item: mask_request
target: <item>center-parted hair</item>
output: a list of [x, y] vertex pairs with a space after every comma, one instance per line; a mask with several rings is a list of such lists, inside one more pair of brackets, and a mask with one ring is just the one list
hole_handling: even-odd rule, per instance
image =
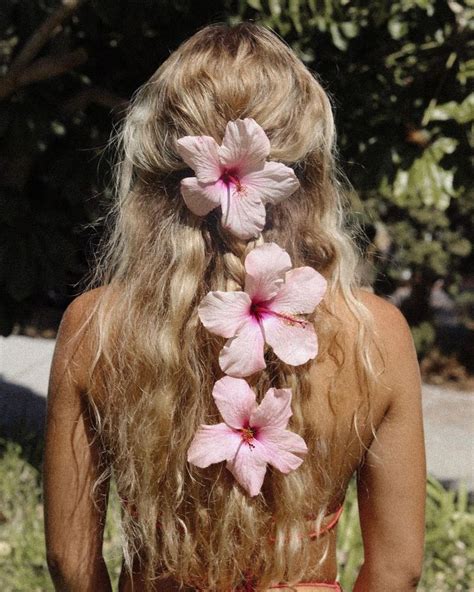
[[[90, 374], [89, 396], [99, 434], [125, 509], [123, 520], [124, 550], [127, 566], [140, 565], [149, 586], [159, 575], [169, 575], [183, 584], [209, 590], [232, 590], [251, 573], [261, 588], [278, 581], [296, 582], [304, 575], [315, 547], [306, 535], [316, 524], [308, 525], [308, 515], [315, 514], [319, 525], [335, 493], [344, 486], [334, 481], [334, 438], [323, 438], [318, 426], [323, 419], [306, 412], [311, 397], [330, 397], [331, 393], [313, 391], [309, 368], [327, 355], [343, 364], [339, 320], [332, 303], [341, 296], [359, 321], [357, 365], [362, 376], [370, 377], [370, 363], [362, 348], [367, 332], [364, 311], [355, 298], [357, 256], [347, 230], [340, 186], [335, 174], [333, 114], [325, 90], [287, 45], [268, 29], [248, 22], [236, 26], [214, 25], [206, 27], [182, 44], [135, 94], [119, 130], [111, 140], [117, 151], [115, 193], [108, 218], [108, 237], [98, 261], [95, 283], [105, 285], [91, 319], [96, 349], [95, 363]], [[266, 352], [267, 368], [249, 381], [260, 399], [269, 387], [293, 389], [291, 429], [305, 438], [309, 451], [300, 469], [287, 475], [268, 470], [261, 495], [251, 499], [221, 464], [200, 470], [186, 462], [187, 450], [199, 426], [220, 421], [211, 393], [214, 383], [223, 375], [216, 360], [224, 339], [211, 335], [198, 320], [197, 306], [210, 290], [242, 290], [245, 254], [262, 242], [274, 241], [289, 253], [294, 267], [310, 265], [325, 276], [330, 284], [324, 302], [313, 316], [320, 343], [318, 360], [296, 368], [284, 364], [270, 351]], [[180, 194], [179, 181], [191, 173], [176, 151], [176, 140], [187, 135], [209, 135], [220, 144], [228, 120], [253, 117], [271, 140], [271, 158], [294, 168], [300, 182], [300, 190], [279, 205], [267, 207], [267, 223], [260, 239], [243, 243], [221, 227], [219, 210], [199, 218], [188, 210]], [[354, 414], [362, 402], [354, 398]]]

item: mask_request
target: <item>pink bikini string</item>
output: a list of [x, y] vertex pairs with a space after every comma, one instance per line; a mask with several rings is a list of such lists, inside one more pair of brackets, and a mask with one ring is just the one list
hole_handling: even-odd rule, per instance
[[[310, 538], [316, 538], [330, 531], [337, 523], [342, 513], [343, 509], [343, 504], [337, 510], [333, 518], [326, 526], [321, 529], [308, 534], [307, 536]], [[271, 534], [268, 539], [272, 542], [275, 542], [275, 537]]]
[[[294, 585], [298, 588], [305, 587], [316, 587], [325, 588], [342, 592], [341, 586], [337, 583], [312, 582], [311, 582], [303, 582]], [[286, 584], [278, 584], [270, 587], [270, 589], [286, 588], [291, 587]], [[249, 591], [252, 592], [252, 589]]]
[[[342, 588], [341, 588], [339, 583], [311, 582], [302, 582], [294, 585], [298, 588], [307, 587], [305, 588], [315, 587], [324, 588], [332, 590], [337, 590], [338, 592], [342, 592]], [[255, 592], [255, 588], [251, 580], [249, 580], [243, 585], [245, 586], [238, 589], [239, 592]], [[269, 587], [268, 589], [275, 589], [292, 588], [287, 584], [277, 584]]]
[[[309, 538], [315, 538], [330, 531], [337, 523], [343, 511], [343, 504], [340, 505], [331, 521], [326, 526], [319, 530], [308, 534]], [[310, 582], [297, 583], [297, 587], [321, 587], [332, 590], [337, 590], [338, 592], [342, 592], [342, 589], [338, 583]], [[239, 587], [240, 592], [255, 592], [255, 588], [250, 578], [244, 583], [245, 588]], [[123, 499], [122, 502], [127, 510], [135, 517], [137, 514], [136, 510], [133, 505], [129, 503], [127, 499]], [[280, 589], [290, 587], [286, 584], [277, 584], [269, 587], [269, 589]], [[276, 539], [270, 535], [270, 539], [273, 543]], [[157, 525], [159, 528], [159, 521]]]
[[[331, 521], [326, 526], [319, 530], [313, 532], [308, 535], [311, 538], [315, 538], [330, 531], [338, 522], [343, 510], [343, 504], [340, 505]], [[310, 588], [311, 587], [318, 587], [333, 590], [337, 590], [338, 592], [342, 592], [342, 589], [339, 583], [311, 582], [302, 582], [295, 585], [299, 588], [304, 587]], [[247, 580], [245, 584], [245, 588], [241, 588], [242, 592], [256, 592], [251, 580]], [[286, 584], [276, 584], [268, 588], [270, 589], [280, 589], [290, 587]], [[270, 539], [273, 543], [276, 539], [270, 535]]]
[[333, 518], [325, 527], [318, 531], [314, 531], [314, 532], [307, 535], [311, 538], [319, 537], [320, 535], [325, 533], [331, 530], [337, 523], [338, 522], [343, 510], [343, 505], [341, 505], [336, 512], [334, 517]]

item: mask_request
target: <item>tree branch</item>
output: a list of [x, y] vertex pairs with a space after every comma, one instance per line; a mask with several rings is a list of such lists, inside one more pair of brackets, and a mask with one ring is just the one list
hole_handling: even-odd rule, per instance
[[70, 70], [86, 61], [87, 55], [84, 49], [76, 49], [62, 56], [47, 56], [43, 58], [39, 58], [32, 62], [47, 43], [54, 35], [59, 27], [78, 7], [84, 0], [62, 0], [61, 4], [54, 13], [48, 16], [30, 37], [13, 60], [7, 73], [0, 81], [0, 100], [7, 97], [20, 87], [27, 84], [59, 75]]
[[76, 11], [82, 0], [63, 0], [62, 4], [58, 7], [56, 11], [47, 17], [34, 33], [30, 37], [25, 43], [22, 48], [12, 62], [8, 74], [14, 76], [27, 66], [38, 54], [45, 45], [54, 35], [58, 26], [60, 26], [72, 13]]
[[79, 48], [65, 54], [58, 56], [52, 55], [37, 59], [32, 65], [28, 67], [21, 73], [17, 79], [18, 86], [24, 86], [28, 84], [60, 75], [86, 62], [88, 57], [87, 53], [83, 48]]
[[69, 71], [82, 64], [87, 60], [87, 52], [81, 47], [66, 54], [58, 56], [47, 56], [39, 58], [14, 77], [7, 75], [4, 79], [0, 81], [0, 100], [10, 95], [20, 87], [36, 82], [57, 76]]
[[90, 87], [81, 91], [67, 101], [63, 107], [63, 111], [67, 113], [72, 113], [76, 111], [86, 109], [90, 104], [94, 103], [112, 110], [126, 108], [129, 103], [127, 99], [117, 95], [108, 90], [101, 87]]

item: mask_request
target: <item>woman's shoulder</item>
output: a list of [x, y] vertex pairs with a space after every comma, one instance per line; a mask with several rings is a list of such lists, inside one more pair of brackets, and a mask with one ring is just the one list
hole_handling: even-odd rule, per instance
[[[367, 360], [371, 367], [371, 373], [377, 379], [374, 394], [378, 397], [386, 398], [397, 391], [404, 375], [410, 374], [414, 386], [419, 373], [417, 357], [410, 329], [406, 320], [400, 310], [387, 300], [366, 290], [360, 289], [353, 293], [354, 298], [350, 301], [345, 300], [342, 296], [338, 297], [334, 308], [343, 332], [346, 349], [346, 359], [353, 361], [350, 352], [357, 348], [363, 348], [368, 355]], [[346, 370], [350, 376], [353, 364], [348, 362]], [[353, 372], [355, 381], [357, 381], [357, 373]]]
[[73, 299], [64, 312], [59, 329], [59, 335], [67, 334], [76, 335], [79, 333], [87, 332], [91, 325], [91, 321], [93, 320], [95, 311], [99, 308], [99, 304], [109, 310], [117, 296], [117, 289], [110, 285], [106, 285], [97, 287], [84, 292]]
[[368, 310], [376, 339], [379, 344], [384, 346], [390, 350], [395, 350], [398, 348], [406, 348], [407, 344], [412, 344], [413, 342], [410, 329], [406, 320], [400, 310], [389, 301], [366, 290], [360, 289], [355, 294], [357, 300]]
[[359, 289], [354, 291], [352, 300], [345, 299], [342, 294], [337, 294], [335, 300], [333, 309], [342, 325], [349, 341], [356, 340], [362, 324], [366, 327], [368, 335], [373, 337], [372, 341], [378, 350], [406, 348], [407, 344], [412, 342], [411, 333], [405, 318], [398, 308], [387, 300], [364, 289]]
[[355, 297], [360, 302], [369, 310], [374, 317], [383, 318], [387, 315], [389, 316], [391, 321], [403, 323], [404, 317], [398, 308], [385, 298], [378, 296], [372, 292], [362, 288], [355, 291]]
[[403, 393], [409, 398], [420, 389], [420, 380], [418, 360], [410, 328], [405, 318], [398, 308], [388, 301], [364, 290], [359, 290], [356, 295], [357, 299], [362, 303], [369, 312], [372, 319], [374, 345], [377, 353], [374, 359], [379, 359], [381, 363], [375, 368], [380, 379], [380, 383], [383, 390], [388, 389], [394, 397]]
[[108, 289], [108, 286], [102, 286], [84, 292], [73, 299], [64, 312], [61, 324], [63, 327], [65, 323], [68, 329], [74, 329], [79, 327], [92, 312], [95, 308]]
[[85, 292], [75, 298], [65, 310], [58, 331], [52, 370], [55, 370], [68, 367], [68, 372], [78, 384], [83, 384], [86, 374], [86, 370], [89, 366], [94, 355], [95, 332], [91, 329], [93, 316], [101, 298], [105, 295], [108, 287], [100, 287]]

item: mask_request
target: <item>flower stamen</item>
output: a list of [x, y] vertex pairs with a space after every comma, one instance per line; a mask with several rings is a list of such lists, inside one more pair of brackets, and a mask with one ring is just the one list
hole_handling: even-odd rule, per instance
[[243, 442], [249, 445], [250, 448], [255, 448], [255, 446], [252, 442], [255, 436], [255, 430], [249, 427], [245, 427], [247, 428], [241, 428], [240, 431]]
[[270, 310], [271, 314], [272, 314], [282, 319], [288, 323], [286, 324], [295, 325], [299, 325], [303, 327], [307, 326], [308, 325], [308, 321], [303, 319], [299, 319], [296, 317], [289, 314], [275, 312]]

